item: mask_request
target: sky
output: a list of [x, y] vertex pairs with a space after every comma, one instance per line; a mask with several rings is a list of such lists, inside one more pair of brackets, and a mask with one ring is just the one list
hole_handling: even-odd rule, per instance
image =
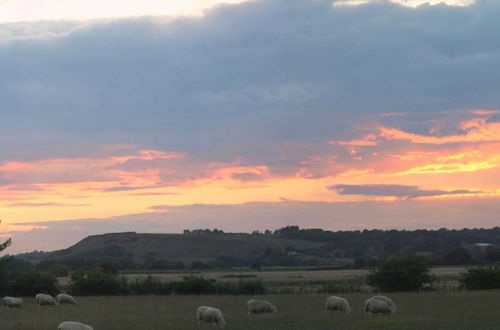
[[498, 226], [500, 218], [500, 34], [500, 2], [492, 0], [464, 1], [307, 0], [144, 1], [19, 0], [0, 0], [0, 239], [12, 237], [13, 243], [5, 253], [63, 249], [90, 235], [123, 231], [177, 233], [184, 229], [215, 228], [230, 232], [275, 229], [288, 225], [331, 230], [473, 228]]

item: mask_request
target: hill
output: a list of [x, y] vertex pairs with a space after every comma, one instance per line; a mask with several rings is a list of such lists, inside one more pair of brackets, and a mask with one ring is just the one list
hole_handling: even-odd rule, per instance
[[165, 269], [190, 267], [195, 268], [210, 268], [250, 266], [337, 266], [347, 265], [359, 267], [375, 265], [379, 260], [398, 255], [423, 255], [434, 265], [449, 265], [482, 264], [490, 262], [500, 262], [500, 228], [450, 230], [446, 229], [405, 231], [385, 230], [341, 231], [335, 232], [318, 229], [302, 229], [296, 226], [288, 226], [272, 231], [267, 230], [263, 233], [255, 230], [252, 234], [238, 233], [225, 233], [219, 230], [187, 230], [182, 234], [153, 234], [129, 232], [89, 236], [76, 244], [66, 249], [42, 254], [36, 269], [47, 270], [60, 263], [72, 269], [91, 268], [100, 263], [111, 259], [121, 269]]
[[[305, 251], [323, 246], [324, 242], [317, 242], [298, 239], [285, 239], [270, 235], [259, 235], [224, 233], [174, 234], [155, 234], [128, 232], [89, 236], [69, 248], [50, 253], [46, 258], [63, 260], [74, 259], [128, 259], [136, 264], [166, 263], [177, 263], [190, 264], [194, 262], [207, 263], [217, 260], [238, 264], [237, 260], [246, 260], [259, 257], [267, 254], [271, 256], [279, 251], [286, 251], [293, 255], [299, 255], [298, 251]], [[302, 260], [308, 256], [301, 255]]]

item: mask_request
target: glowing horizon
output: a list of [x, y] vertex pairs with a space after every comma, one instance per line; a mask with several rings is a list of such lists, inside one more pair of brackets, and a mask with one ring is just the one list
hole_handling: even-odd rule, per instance
[[254, 1], [252, 0], [195, 0], [181, 1], [171, 0], [163, 1], [159, 0], [129, 1], [109, 0], [104, 2], [96, 0], [80, 1], [82, 0], [7, 0], [0, 3], [0, 23], [31, 22], [53, 20], [89, 20], [149, 16], [199, 16], [203, 14], [203, 11], [219, 4], [237, 4], [246, 1]]
[[[96, 0], [4, 0], [0, 5], [0, 24], [7, 23], [70, 20], [78, 21], [149, 16], [201, 16], [205, 10], [221, 4], [237, 4], [254, 0], [195, 0], [181, 1], [173, 0], [163, 1], [159, 0], [129, 1], [109, 0], [104, 2]], [[397, 4], [414, 8], [426, 4], [432, 5], [445, 4], [452, 6], [467, 6], [473, 4], [476, 0], [387, 0]], [[375, 3], [380, 0], [338, 0], [333, 6], [355, 6]]]

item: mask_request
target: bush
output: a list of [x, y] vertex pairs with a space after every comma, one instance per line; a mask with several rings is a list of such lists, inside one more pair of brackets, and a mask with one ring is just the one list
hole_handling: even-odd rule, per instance
[[128, 294], [127, 282], [124, 278], [120, 278], [116, 275], [104, 272], [101, 268], [97, 268], [89, 272], [81, 271], [77, 272], [72, 275], [72, 281], [69, 287], [69, 291], [73, 294], [78, 295], [109, 295]]
[[426, 259], [418, 256], [406, 256], [408, 257], [394, 258], [380, 262], [376, 270], [367, 276], [367, 281], [370, 286], [374, 286], [383, 291], [417, 291], [423, 289], [424, 285], [432, 283], [434, 279], [430, 272], [430, 266]]
[[67, 265], [61, 264], [55, 264], [49, 268], [49, 272], [55, 276], [58, 277], [68, 276], [69, 274], [69, 268]]
[[20, 296], [33, 296], [39, 293], [57, 294], [58, 290], [57, 285], [57, 281], [54, 275], [46, 272], [31, 271], [29, 272], [25, 272], [13, 273], [11, 276], [10, 286], [9, 291], [9, 295]]
[[459, 281], [463, 287], [469, 290], [494, 289], [500, 289], [500, 267], [491, 265], [484, 267], [475, 267], [467, 268], [467, 272], [461, 274]]
[[267, 289], [262, 281], [254, 280], [251, 281], [241, 280], [237, 282], [218, 282], [212, 279], [207, 279], [199, 277], [186, 277], [181, 281], [164, 282], [155, 279], [149, 275], [145, 280], [136, 280], [129, 285], [129, 289], [130, 293], [139, 295], [154, 294], [192, 294], [196, 295], [207, 294], [231, 294], [235, 295], [242, 294], [248, 295], [263, 294], [267, 293]]

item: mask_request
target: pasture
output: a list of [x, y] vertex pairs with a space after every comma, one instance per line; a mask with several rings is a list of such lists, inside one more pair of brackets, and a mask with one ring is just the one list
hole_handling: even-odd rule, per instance
[[[350, 301], [353, 311], [349, 314], [331, 313], [324, 315], [324, 304], [327, 294], [278, 295], [261, 297], [269, 300], [279, 308], [278, 314], [266, 316], [247, 316], [245, 302], [252, 297], [246, 296], [149, 296], [79, 297], [80, 306], [36, 307], [33, 298], [26, 298], [23, 307], [18, 309], [1, 308], [0, 330], [55, 330], [59, 323], [66, 320], [75, 320], [90, 324], [97, 330], [172, 330], [197, 329], [194, 313], [198, 305], [208, 305], [220, 308], [223, 312], [228, 325], [225, 329], [244, 330], [271, 329], [276, 330], [315, 330], [338, 329], [412, 329], [441, 330], [452, 329], [485, 330], [500, 329], [500, 290], [471, 292], [461, 291], [410, 293], [400, 293], [388, 294], [398, 305], [399, 310], [396, 314], [388, 316], [366, 316], [363, 311], [364, 300], [372, 294], [365, 293], [342, 294]], [[215, 329], [209, 325], [202, 325], [200, 329]]]

